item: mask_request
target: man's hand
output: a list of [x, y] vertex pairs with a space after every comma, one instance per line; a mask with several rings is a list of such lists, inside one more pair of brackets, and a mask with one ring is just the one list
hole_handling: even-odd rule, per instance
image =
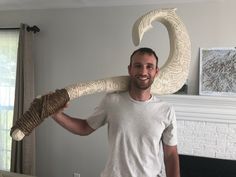
[[94, 130], [88, 124], [86, 120], [79, 118], [75, 118], [68, 115], [63, 112], [69, 106], [69, 102], [66, 103], [66, 104], [55, 113], [52, 115], [51, 116], [56, 122], [69, 131], [75, 134], [80, 135], [82, 136], [87, 135], [93, 132]]
[[58, 117], [63, 113], [65, 109], [69, 107], [69, 103], [68, 101], [65, 105], [53, 114], [51, 116], [54, 120]]

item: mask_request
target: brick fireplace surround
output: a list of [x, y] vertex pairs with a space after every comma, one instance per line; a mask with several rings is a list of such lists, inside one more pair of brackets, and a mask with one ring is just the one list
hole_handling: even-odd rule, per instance
[[[180, 154], [180, 161], [183, 165], [185, 161], [189, 167], [193, 167], [197, 165], [192, 161], [195, 156], [195, 162], [199, 160], [200, 166], [194, 170], [204, 170], [210, 169], [215, 171], [220, 168], [231, 173], [228, 168], [233, 167], [234, 174], [211, 176], [207, 175], [207, 177], [236, 177], [236, 97], [205, 96], [179, 95], [166, 95], [161, 97], [161, 99], [166, 101], [173, 105], [176, 111], [178, 130], [178, 150]], [[195, 176], [187, 176], [190, 177], [206, 177], [199, 174]], [[208, 164], [208, 168], [201, 168], [205, 163]], [[224, 167], [221, 164], [229, 164]], [[215, 167], [211, 169], [210, 165]], [[213, 163], [214, 160], [216, 164]]]

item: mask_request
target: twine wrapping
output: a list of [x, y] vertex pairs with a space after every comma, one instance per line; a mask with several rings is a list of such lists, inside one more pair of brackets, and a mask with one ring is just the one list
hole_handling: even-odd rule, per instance
[[29, 109], [17, 120], [15, 124], [11, 129], [10, 135], [11, 134], [12, 136], [13, 131], [17, 129], [21, 130], [25, 135], [29, 135], [33, 130], [36, 127], [46, 118], [54, 113], [64, 106], [70, 99], [66, 89], [59, 89], [61, 90], [57, 90], [53, 93], [48, 94], [40, 97], [41, 98], [35, 98], [31, 104]]

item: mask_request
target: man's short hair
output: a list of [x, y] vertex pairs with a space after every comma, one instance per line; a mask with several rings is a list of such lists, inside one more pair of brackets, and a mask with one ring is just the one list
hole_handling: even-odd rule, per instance
[[146, 54], [153, 55], [155, 57], [156, 61], [156, 67], [158, 67], [158, 58], [154, 50], [150, 49], [152, 48], [142, 47], [144, 48], [140, 48], [136, 50], [131, 54], [130, 59], [130, 67], [132, 63], [132, 59], [133, 57], [136, 53], [143, 54], [141, 55]]

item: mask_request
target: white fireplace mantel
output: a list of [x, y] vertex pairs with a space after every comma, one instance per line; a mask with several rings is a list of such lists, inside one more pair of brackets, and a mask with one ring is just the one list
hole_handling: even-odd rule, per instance
[[172, 94], [174, 95], [168, 95], [160, 96], [161, 99], [173, 105], [176, 111], [177, 119], [178, 120], [200, 121], [215, 122], [232, 123], [236, 123], [236, 97], [232, 97], [210, 96], [188, 95], [178, 95]]

